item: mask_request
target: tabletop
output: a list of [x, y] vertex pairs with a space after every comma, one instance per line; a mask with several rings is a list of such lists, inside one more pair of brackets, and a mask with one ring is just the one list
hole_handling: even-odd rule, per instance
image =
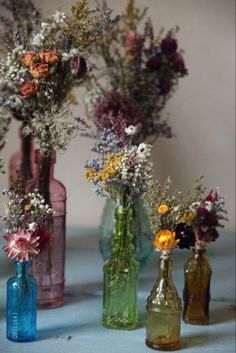
[[[157, 262], [159, 257], [159, 253], [154, 253], [146, 267], [141, 271], [139, 278], [138, 300], [139, 314], [139, 328], [131, 331], [106, 329], [101, 324], [102, 298], [102, 269], [103, 261], [100, 254], [95, 229], [84, 229], [68, 228], [66, 255], [66, 278], [65, 303], [61, 308], [38, 310], [37, 315], [37, 341], [25, 343], [14, 343], [7, 340], [5, 335], [6, 329], [5, 313], [6, 281], [14, 272], [14, 267], [1, 251], [0, 260], [0, 353], [104, 353], [107, 349], [109, 353], [150, 353], [154, 351], [145, 346], [145, 324], [146, 316], [145, 307], [147, 298], [157, 277]], [[235, 353], [235, 279], [234, 234], [223, 231], [218, 241], [210, 245], [207, 251], [208, 256], [213, 272], [211, 283], [210, 326], [202, 326], [188, 325], [182, 322], [181, 331], [182, 349], [187, 353], [223, 353]], [[176, 250], [173, 255], [174, 266], [173, 278], [181, 298], [184, 284], [183, 265], [190, 253], [186, 250], [182, 251]]]

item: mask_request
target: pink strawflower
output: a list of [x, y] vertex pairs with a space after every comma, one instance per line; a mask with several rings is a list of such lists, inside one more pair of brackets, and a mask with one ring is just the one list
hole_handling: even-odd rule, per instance
[[33, 235], [29, 232], [21, 228], [18, 228], [17, 233], [8, 233], [3, 237], [8, 241], [8, 245], [3, 246], [3, 249], [7, 254], [10, 259], [16, 258], [18, 262], [29, 261], [32, 257], [33, 255], [37, 255], [39, 252], [38, 245], [39, 245], [38, 241], [39, 237]]

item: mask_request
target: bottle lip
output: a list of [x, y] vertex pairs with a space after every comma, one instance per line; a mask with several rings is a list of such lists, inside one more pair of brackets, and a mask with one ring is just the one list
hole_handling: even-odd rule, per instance
[[[36, 149], [35, 152], [35, 163], [39, 163], [43, 161], [45, 159], [45, 155], [44, 151], [43, 151], [40, 149]], [[50, 152], [50, 156], [51, 162], [52, 163], [54, 164], [56, 161], [56, 151], [54, 150]]]

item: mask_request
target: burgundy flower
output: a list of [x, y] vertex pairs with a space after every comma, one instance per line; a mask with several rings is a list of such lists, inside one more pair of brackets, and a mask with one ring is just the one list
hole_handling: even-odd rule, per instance
[[218, 196], [217, 191], [213, 190], [211, 190], [209, 194], [208, 194], [204, 200], [205, 201], [209, 201], [213, 203], [214, 203], [218, 200]]
[[197, 213], [199, 217], [204, 218], [206, 218], [208, 216], [209, 212], [206, 208], [202, 207], [198, 207], [197, 209]]
[[210, 213], [206, 216], [205, 223], [206, 225], [210, 227], [214, 227], [218, 225], [218, 218], [216, 214], [214, 213]]
[[125, 48], [127, 53], [131, 55], [138, 55], [140, 54], [142, 50], [143, 40], [143, 36], [136, 32], [132, 31], [128, 33], [125, 39]]
[[181, 223], [179, 224], [178, 224], [175, 230], [175, 235], [176, 233], [175, 239], [179, 239], [178, 246], [181, 249], [187, 248], [188, 250], [191, 246], [192, 248], [195, 244], [196, 239], [195, 234], [191, 226], [187, 226], [185, 223]]
[[161, 45], [162, 52], [167, 55], [170, 55], [176, 52], [178, 46], [177, 43], [176, 39], [170, 36], [167, 36], [166, 38], [162, 40]]
[[147, 68], [151, 69], [149, 70], [157, 71], [161, 68], [162, 62], [162, 57], [159, 53], [159, 55], [154, 56], [148, 59], [147, 63], [146, 64]]
[[166, 80], [160, 80], [159, 86], [160, 90], [160, 92], [162, 95], [166, 95], [170, 92], [171, 86], [170, 82]]
[[116, 118], [122, 116], [126, 123], [126, 127], [131, 125], [135, 126], [142, 121], [142, 114], [137, 104], [128, 98], [115, 91], [105, 93], [102, 97], [100, 97], [94, 105], [93, 114], [96, 126], [99, 130], [103, 130], [105, 128], [111, 128], [112, 126], [111, 118], [111, 114]]
[[171, 60], [174, 66], [175, 71], [183, 75], [186, 75], [188, 72], [185, 66], [185, 63], [183, 57], [180, 53], [176, 52], [171, 56]]
[[87, 65], [86, 60], [82, 57], [78, 58], [72, 58], [70, 61], [70, 68], [72, 75], [79, 79], [85, 76], [85, 75], [87, 71]]
[[41, 226], [39, 226], [35, 231], [33, 234], [36, 238], [37, 237], [39, 245], [38, 246], [38, 250], [39, 248], [40, 252], [44, 251], [48, 248], [50, 241], [50, 234], [47, 230], [47, 229]]

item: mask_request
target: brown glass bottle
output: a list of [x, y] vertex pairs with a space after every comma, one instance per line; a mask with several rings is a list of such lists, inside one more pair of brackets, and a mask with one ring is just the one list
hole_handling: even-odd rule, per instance
[[146, 341], [146, 345], [151, 348], [156, 350], [169, 351], [181, 349], [180, 335], [181, 317], [181, 302], [176, 289], [172, 280], [171, 271], [172, 273], [172, 261], [170, 257], [160, 259], [159, 276], [147, 300], [147, 318]]
[[210, 282], [212, 271], [207, 258], [205, 255], [205, 249], [195, 249], [192, 256], [188, 259], [185, 265], [185, 277], [184, 300], [183, 320], [188, 324], [203, 325], [209, 325], [209, 313], [210, 291]]

